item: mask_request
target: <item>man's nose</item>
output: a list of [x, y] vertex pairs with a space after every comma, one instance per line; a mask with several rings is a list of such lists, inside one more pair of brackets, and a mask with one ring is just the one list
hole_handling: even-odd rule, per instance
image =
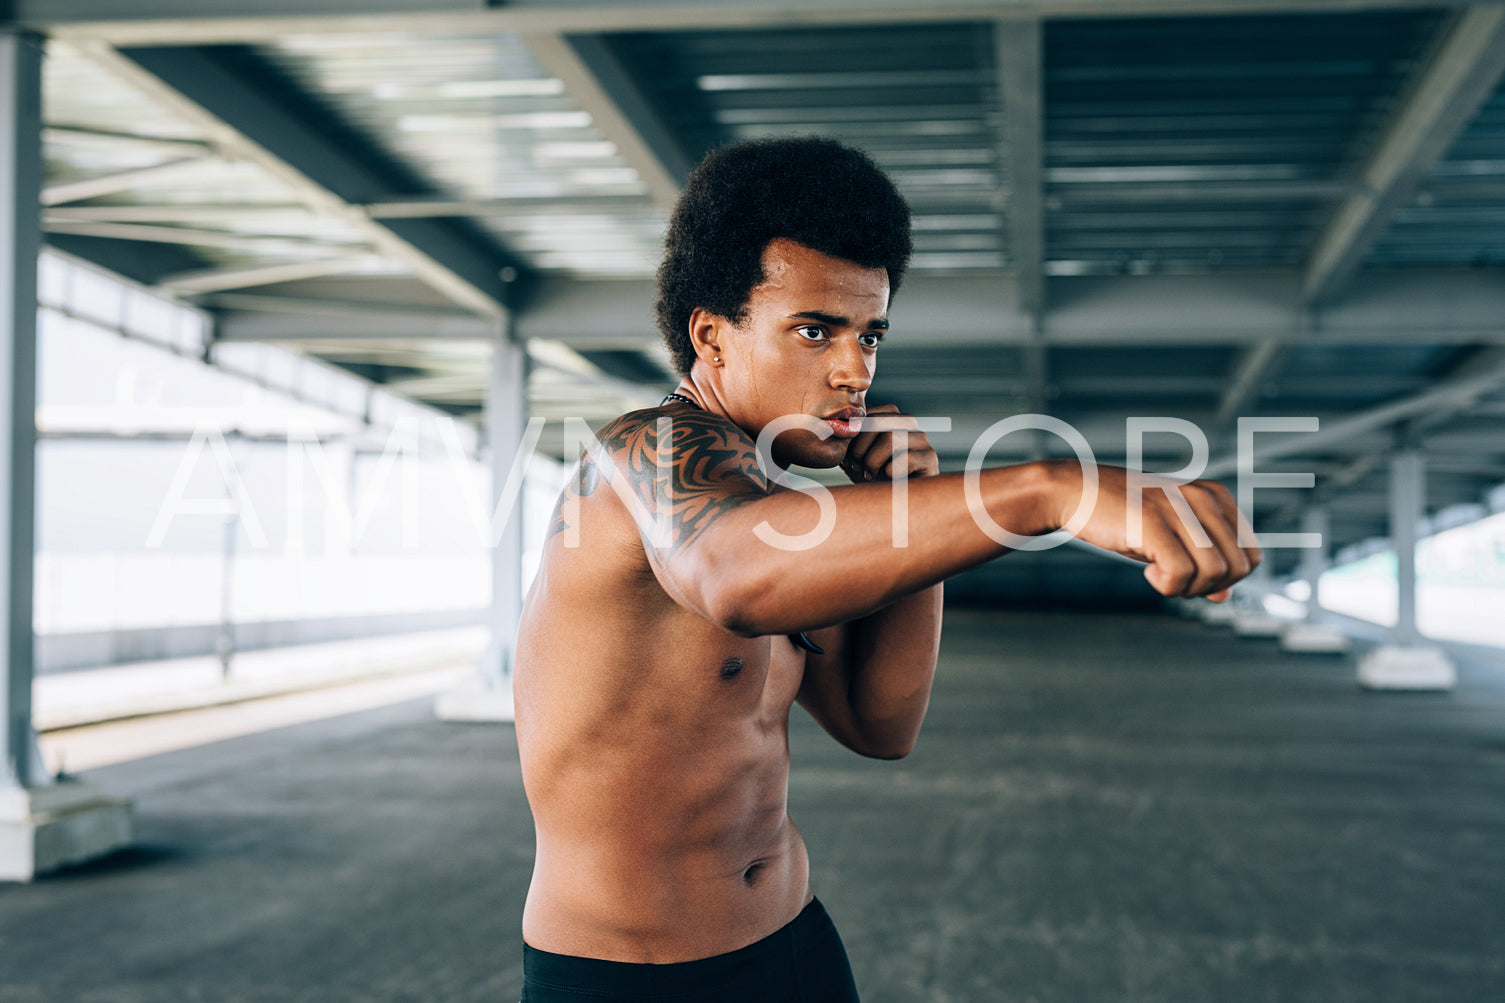
[[833, 387], [853, 392], [864, 392], [872, 383], [872, 373], [869, 363], [869, 358], [854, 338], [849, 342], [837, 342], [830, 378]]

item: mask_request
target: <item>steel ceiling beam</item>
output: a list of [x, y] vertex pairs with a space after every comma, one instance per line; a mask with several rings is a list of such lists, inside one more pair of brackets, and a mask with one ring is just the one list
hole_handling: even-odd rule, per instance
[[213, 248], [252, 255], [273, 257], [305, 254], [320, 251], [327, 254], [340, 254], [365, 250], [359, 242], [340, 244], [328, 241], [308, 241], [293, 237], [245, 235], [219, 230], [207, 230], [178, 226], [163, 226], [129, 223], [94, 223], [55, 219], [50, 213], [44, 216], [43, 225], [46, 232], [70, 234], [108, 239], [137, 241]]
[[1235, 366], [1228, 386], [1220, 398], [1214, 422], [1219, 426], [1225, 425], [1238, 415], [1257, 396], [1262, 386], [1279, 365], [1285, 355], [1285, 345], [1281, 340], [1272, 338], [1257, 342], [1244, 350]]
[[132, 149], [137, 150], [150, 149], [182, 155], [207, 155], [213, 152], [209, 145], [194, 139], [160, 137], [75, 126], [53, 125], [44, 127], [42, 134], [43, 143], [80, 148], [113, 150]]
[[233, 206], [198, 204], [174, 205], [146, 204], [114, 205], [61, 206], [49, 208], [45, 214], [46, 221], [70, 223], [216, 224], [253, 220], [257, 221], [280, 220], [305, 221], [310, 217], [308, 207], [299, 204], [281, 205], [244, 204]]
[[305, 0], [293, 5], [284, 0], [136, 0], [130, 16], [121, 16], [119, 0], [11, 0], [12, 23], [56, 36], [103, 39], [121, 45], [229, 44], [267, 42], [294, 34], [394, 31], [416, 34], [510, 31], [534, 34], [548, 33], [801, 27], [840, 24], [890, 24], [983, 21], [1004, 17], [1057, 19], [1259, 14], [1463, 7], [1466, 0], [947, 0], [919, 5], [910, 0], [807, 0], [803, 4], [771, 5], [764, 0], [514, 0], [495, 7], [482, 0]]
[[98, 177], [52, 184], [44, 188], [41, 195], [41, 203], [46, 207], [105, 196], [128, 190], [143, 183], [158, 183], [174, 175], [202, 167], [206, 162], [206, 156], [195, 155], [162, 163]]
[[232, 312], [221, 315], [217, 327], [217, 339], [226, 342], [263, 342], [316, 340], [482, 340], [495, 338], [495, 322], [480, 318], [403, 310], [383, 310], [378, 312], [369, 307], [362, 309], [353, 304], [340, 304], [335, 312], [321, 311], [316, 303], [299, 300], [295, 308], [279, 302], [282, 297], [234, 295], [214, 297], [213, 303], [232, 308]]
[[[1417, 269], [1362, 276], [1341, 303], [1309, 312], [1300, 299], [1300, 277], [1290, 272], [1181, 276], [1064, 277], [1053, 279], [1051, 303], [1042, 320], [1039, 340], [1047, 347], [1110, 346], [1252, 345], [1269, 340], [1331, 345], [1505, 344], [1505, 288], [1494, 269]], [[1029, 317], [1017, 306], [1009, 273], [983, 271], [949, 276], [917, 272], [908, 277], [892, 307], [891, 353], [907, 348], [1024, 346], [1035, 340]], [[524, 336], [559, 340], [577, 346], [638, 348], [659, 341], [652, 313], [655, 291], [653, 280], [582, 280], [551, 276], [540, 279], [519, 320]]]
[[373, 220], [357, 205], [386, 200], [403, 194], [385, 174], [329, 134], [328, 130], [283, 102], [216, 53], [198, 48], [117, 49], [95, 42], [78, 48], [108, 71], [141, 90], [161, 106], [195, 124], [226, 157], [254, 162], [292, 188], [312, 210], [340, 219], [355, 228], [379, 253], [405, 263], [425, 282], [465, 308], [484, 316], [501, 317], [507, 308], [508, 294], [502, 271], [509, 268], [515, 278], [522, 270], [522, 264], [444, 220]]
[[1505, 6], [1479, 4], [1450, 19], [1441, 32], [1432, 53], [1359, 174], [1360, 190], [1346, 198], [1315, 242], [1306, 271], [1303, 292], [1307, 302], [1321, 303], [1340, 291], [1387, 228], [1396, 211], [1403, 207], [1495, 88], [1505, 70]]
[[[1505, 347], [1496, 347], [1470, 361], [1465, 372], [1437, 384], [1427, 390], [1324, 424], [1317, 432], [1284, 436], [1263, 446], [1256, 445], [1253, 458], [1256, 466], [1276, 460], [1312, 454], [1363, 435], [1437, 412], [1465, 410], [1473, 400], [1505, 385]], [[1223, 477], [1237, 472], [1237, 457], [1225, 456], [1209, 464], [1205, 477]], [[1267, 435], [1261, 438], [1268, 441], [1275, 436]]]
[[248, 316], [265, 313], [348, 320], [360, 319], [407, 318], [446, 320], [468, 322], [476, 331], [487, 325], [494, 335], [494, 323], [481, 320], [463, 312], [423, 306], [330, 297], [292, 296], [262, 293], [244, 293], [234, 291], [205, 295], [198, 304], [204, 308], [234, 311], [246, 311]]
[[171, 293], [190, 294], [217, 292], [322, 277], [366, 272], [385, 263], [384, 259], [371, 255], [333, 257], [305, 261], [240, 268], [210, 269], [172, 275], [158, 280], [157, 286]]
[[636, 195], [579, 195], [560, 198], [540, 197], [522, 197], [486, 200], [414, 199], [370, 204], [363, 208], [372, 218], [383, 219], [449, 217], [479, 217], [498, 216], [525, 218], [541, 215], [558, 215], [579, 216], [637, 210], [645, 208], [644, 196]]
[[616, 146], [619, 156], [638, 173], [655, 203], [669, 210], [673, 207], [692, 164], [635, 79], [599, 35], [544, 33], [524, 35], [524, 44], [548, 73], [562, 82], [566, 93], [578, 107], [590, 114], [594, 126]]

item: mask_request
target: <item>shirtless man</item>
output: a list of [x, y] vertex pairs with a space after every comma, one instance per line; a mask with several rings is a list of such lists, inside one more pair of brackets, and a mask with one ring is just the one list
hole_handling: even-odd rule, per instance
[[[924, 435], [860, 429], [863, 415], [898, 415], [895, 406], [865, 407], [893, 292], [909, 259], [909, 210], [889, 181], [864, 155], [827, 140], [791, 139], [735, 145], [712, 154], [693, 172], [671, 222], [660, 280], [659, 322], [683, 379], [661, 406], [627, 414], [603, 427], [562, 498], [519, 629], [515, 681], [517, 729], [526, 789], [537, 827], [536, 863], [524, 914], [525, 1000], [854, 1001], [857, 996], [840, 938], [810, 889], [807, 852], [787, 808], [789, 714], [796, 700], [838, 741], [866, 757], [899, 758], [911, 751], [927, 707], [938, 652], [943, 579], [1006, 553], [969, 512], [961, 474], [943, 474]], [[1079, 538], [1147, 562], [1148, 582], [1161, 594], [1221, 598], [1260, 558], [1236, 544], [1237, 508], [1221, 484], [1198, 482], [1182, 490], [1212, 546], [1201, 547], [1160, 490], [1144, 492], [1142, 546], [1128, 546], [1124, 470], [1101, 467], [1098, 500]], [[1061, 528], [1083, 495], [1083, 472], [1076, 463], [1039, 462], [982, 471], [981, 500], [994, 523], [1023, 536]], [[822, 509], [808, 493], [783, 488], [760, 466], [755, 443], [772, 421], [793, 414], [808, 425], [776, 436], [770, 453], [774, 467], [841, 468], [853, 484], [830, 490], [836, 518], [828, 536], [811, 546]], [[908, 546], [893, 545], [894, 477], [908, 476]]]

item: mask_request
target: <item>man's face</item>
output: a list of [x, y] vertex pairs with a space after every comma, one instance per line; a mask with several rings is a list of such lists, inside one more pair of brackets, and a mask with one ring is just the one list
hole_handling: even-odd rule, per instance
[[772, 457], [782, 466], [794, 463], [815, 469], [837, 466], [859, 430], [865, 395], [875, 373], [877, 346], [887, 328], [888, 278], [884, 268], [866, 268], [780, 238], [766, 246], [762, 260], [765, 279], [750, 291], [744, 323], [732, 328], [721, 347], [724, 364], [722, 379], [723, 402], [734, 422], [755, 436], [770, 422], [784, 415], [800, 414], [826, 420], [833, 434], [823, 441], [813, 431], [795, 430], [777, 436]]

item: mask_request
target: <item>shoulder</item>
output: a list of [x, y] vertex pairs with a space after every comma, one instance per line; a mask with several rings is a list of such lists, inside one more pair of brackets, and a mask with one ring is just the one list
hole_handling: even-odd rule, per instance
[[766, 491], [768, 482], [757, 459], [756, 443], [748, 433], [726, 417], [707, 411], [678, 406], [660, 406], [626, 413], [604, 425], [596, 437], [599, 461], [606, 459], [626, 473], [640, 473], [665, 461], [670, 462], [677, 473], [676, 481], [683, 482], [692, 479], [747, 478]]
[[602, 427], [597, 436], [598, 441], [607, 448], [619, 448], [624, 444], [646, 438], [656, 439], [665, 422], [673, 429], [676, 443], [680, 440], [682, 432], [687, 438], [687, 444], [709, 439], [719, 438], [740, 448], [755, 449], [755, 443], [751, 436], [728, 418], [705, 410], [673, 405], [662, 405], [626, 413], [612, 420]]

